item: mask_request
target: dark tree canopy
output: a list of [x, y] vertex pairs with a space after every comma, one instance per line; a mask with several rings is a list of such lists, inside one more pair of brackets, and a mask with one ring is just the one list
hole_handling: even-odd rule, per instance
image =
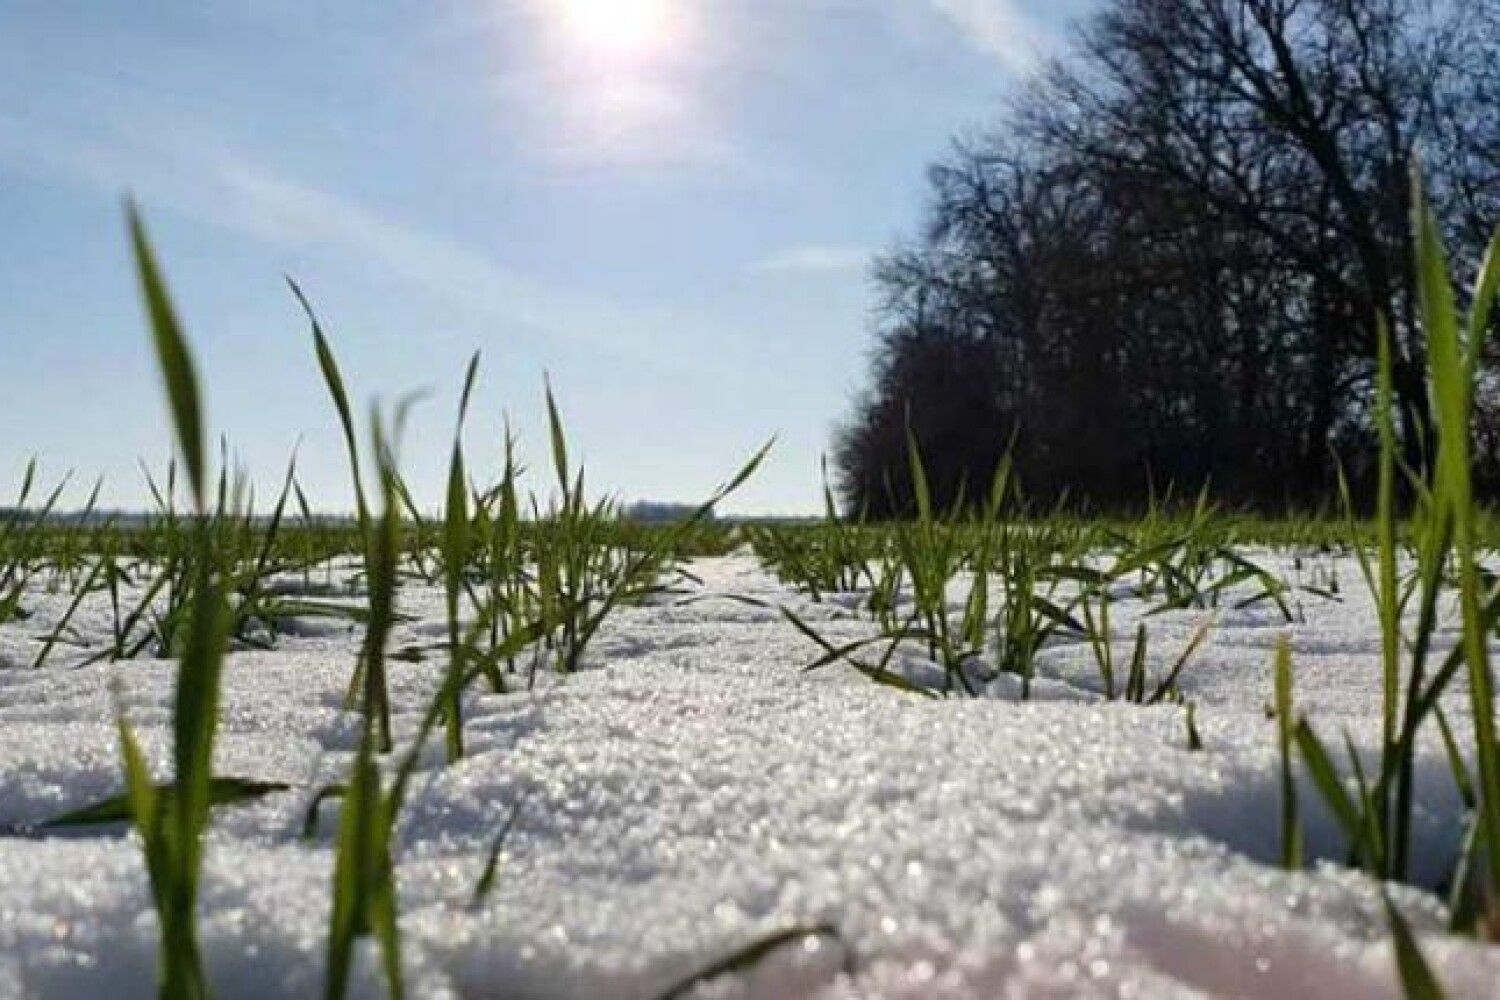
[[[1412, 165], [1419, 160], [1459, 273], [1471, 272], [1500, 213], [1500, 7], [1415, 0], [1113, 0], [1079, 31], [1071, 52], [1039, 73], [983, 138], [960, 144], [930, 171], [930, 206], [919, 238], [886, 254], [874, 267], [881, 315], [870, 386], [837, 438], [835, 456], [845, 503], [873, 517], [900, 514], [909, 506], [906, 427], [916, 435], [940, 503], [980, 494], [1009, 445], [1026, 493], [1044, 502], [1063, 495], [1100, 507], [1134, 506], [1154, 491], [1195, 492], [1206, 484], [1224, 501], [1274, 508], [1324, 503], [1333, 485], [1335, 453], [1356, 480], [1369, 465], [1374, 443], [1369, 409], [1379, 322], [1391, 329], [1399, 430], [1408, 461], [1419, 464], [1426, 447], [1425, 346], [1416, 317], [1408, 223]], [[1483, 482], [1496, 483], [1494, 401], [1481, 392], [1478, 437]]]

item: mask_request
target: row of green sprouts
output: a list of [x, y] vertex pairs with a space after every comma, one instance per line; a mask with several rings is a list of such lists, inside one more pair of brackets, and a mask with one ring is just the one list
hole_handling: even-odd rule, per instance
[[[1292, 588], [1240, 553], [1234, 525], [1216, 516], [1205, 493], [1187, 515], [1167, 514], [1165, 505], [1135, 523], [1115, 525], [1069, 517], [1056, 510], [1033, 517], [1007, 462], [1001, 464], [979, 509], [959, 503], [943, 512], [933, 506], [918, 442], [912, 437], [908, 446], [916, 516], [904, 523], [873, 525], [841, 517], [829, 499], [823, 520], [815, 525], [762, 525], [748, 535], [760, 560], [782, 580], [817, 601], [837, 592], [861, 595], [861, 610], [878, 627], [874, 636], [836, 645], [790, 608], [782, 614], [824, 649], [813, 669], [841, 661], [877, 681], [926, 694], [977, 694], [1002, 675], [1018, 679], [1021, 698], [1029, 698], [1041, 653], [1049, 644], [1062, 641], [1086, 643], [1096, 666], [1099, 690], [1107, 698], [1153, 703], [1178, 697], [1177, 678], [1208, 632], [1200, 627], [1164, 677], [1147, 678], [1148, 633], [1142, 620], [1128, 652], [1115, 648], [1112, 608], [1120, 593], [1152, 604], [1147, 616], [1177, 610], [1270, 605], [1289, 622], [1299, 613]], [[936, 691], [912, 685], [889, 666], [899, 649], [913, 644], [942, 666], [943, 683]]]

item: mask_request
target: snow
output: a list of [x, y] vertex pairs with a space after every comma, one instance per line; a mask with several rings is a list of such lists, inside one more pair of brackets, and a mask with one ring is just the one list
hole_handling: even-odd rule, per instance
[[[712, 596], [731, 593], [793, 608], [836, 641], [872, 632], [841, 600], [815, 604], [787, 590], [743, 554], [694, 564], [708, 600], [622, 609], [597, 640], [581, 673], [511, 694], [474, 693], [467, 706], [465, 759], [443, 767], [438, 746], [426, 756], [397, 834], [403, 959], [413, 997], [644, 998], [766, 933], [794, 925], [834, 924], [841, 938], [808, 938], [698, 990], [701, 997], [1399, 997], [1378, 884], [1337, 865], [1343, 847], [1312, 796], [1303, 798], [1315, 868], [1291, 874], [1275, 868], [1279, 826], [1278, 760], [1269, 702], [1271, 650], [1283, 631], [1293, 640], [1297, 700], [1332, 744], [1344, 728], [1367, 751], [1378, 738], [1378, 630], [1352, 561], [1339, 564], [1346, 600], [1300, 597], [1303, 620], [1287, 626], [1274, 608], [1225, 609], [1180, 684], [1195, 704], [1205, 749], [1188, 751], [1183, 708], [1102, 702], [1086, 646], [1049, 647], [1030, 703], [1002, 683], [983, 699], [924, 700], [872, 684], [844, 666], [802, 671], [820, 652], [774, 611]], [[120, 791], [113, 711], [118, 696], [159, 768], [168, 756], [173, 668], [166, 660], [72, 667], [87, 649], [62, 646], [41, 671], [23, 668], [69, 598], [34, 593], [32, 620], [0, 627], [0, 800], [0, 930], [0, 997], [154, 996], [155, 923], [136, 839], [117, 827], [43, 838], [24, 827]], [[302, 840], [303, 818], [317, 788], [344, 778], [358, 736], [357, 718], [341, 709], [359, 635], [311, 621], [267, 651], [235, 651], [226, 667], [216, 774], [290, 782], [295, 789], [215, 812], [202, 890], [200, 934], [219, 996], [317, 995], [322, 990], [336, 801], [323, 805], [314, 839]], [[1443, 935], [1441, 904], [1417, 889], [1391, 887], [1453, 997], [1492, 996], [1500, 951]], [[1418, 875], [1432, 885], [1450, 865], [1461, 810], [1439, 746], [1425, 746], [1419, 762]], [[412, 732], [442, 664], [391, 662], [397, 738]], [[408, 589], [392, 647], [433, 641], [442, 602], [437, 591]], [[1151, 617], [1152, 675], [1164, 671], [1208, 611]], [[478, 906], [470, 900], [493, 838], [518, 806], [493, 892]], [[1142, 606], [1120, 599], [1113, 626], [1124, 663]], [[85, 644], [107, 632], [107, 608], [84, 604], [73, 639]], [[354, 996], [384, 994], [373, 950], [359, 959]]]

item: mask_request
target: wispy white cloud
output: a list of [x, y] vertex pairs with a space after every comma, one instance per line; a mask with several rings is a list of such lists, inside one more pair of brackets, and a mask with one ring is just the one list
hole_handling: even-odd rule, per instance
[[519, 152], [536, 157], [551, 168], [630, 170], [683, 169], [740, 181], [755, 175], [752, 158], [726, 135], [685, 86], [675, 81], [629, 77], [602, 80], [563, 65], [507, 78], [497, 84], [494, 96], [527, 139]]
[[615, 354], [643, 358], [663, 355], [661, 336], [671, 326], [654, 313], [555, 286], [496, 260], [487, 251], [392, 217], [354, 199], [286, 175], [233, 147], [204, 123], [154, 110], [133, 109], [129, 115], [117, 114], [108, 126], [0, 112], [0, 169], [79, 184], [110, 194], [132, 193], [149, 210], [166, 210], [292, 253], [309, 253], [333, 262], [353, 262], [459, 314], [504, 323], [506, 328], [543, 339], [570, 341]]
[[814, 244], [791, 247], [773, 253], [751, 264], [748, 269], [753, 272], [767, 274], [839, 272], [862, 269], [870, 259], [870, 251], [865, 247]]
[[959, 31], [973, 48], [994, 58], [1009, 71], [1024, 72], [1033, 66], [1050, 41], [1047, 32], [1039, 26], [1035, 19], [1022, 10], [1017, 0], [922, 0]]

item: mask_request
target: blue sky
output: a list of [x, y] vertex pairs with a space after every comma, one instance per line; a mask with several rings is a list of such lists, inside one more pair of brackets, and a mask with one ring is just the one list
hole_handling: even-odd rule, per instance
[[628, 498], [695, 499], [724, 478], [767, 436], [780, 434], [772, 460], [732, 505], [738, 512], [799, 512], [818, 505], [818, 459], [866, 371], [871, 305], [867, 259], [919, 223], [925, 166], [956, 134], [981, 126], [1030, 65], [1056, 47], [1091, 0], [397, 0], [369, 3], [9, 0], [0, 15], [0, 481], [7, 493], [34, 452], [49, 475], [105, 476], [110, 502], [135, 506], [144, 496], [137, 458], [159, 467], [170, 452], [163, 407], [126, 253], [119, 203], [127, 190], [140, 200], [200, 361], [211, 426], [266, 489], [300, 440], [300, 476], [311, 498], [328, 509], [349, 503], [337, 431], [302, 321], [280, 275], [294, 274], [321, 312], [358, 401], [429, 389], [405, 440], [405, 467], [424, 501], [438, 497], [458, 383], [470, 351], [483, 351], [481, 379], [465, 443], [479, 477], [497, 463], [502, 415], [510, 414], [533, 466], [542, 467], [542, 376], [549, 373], [590, 482]]

